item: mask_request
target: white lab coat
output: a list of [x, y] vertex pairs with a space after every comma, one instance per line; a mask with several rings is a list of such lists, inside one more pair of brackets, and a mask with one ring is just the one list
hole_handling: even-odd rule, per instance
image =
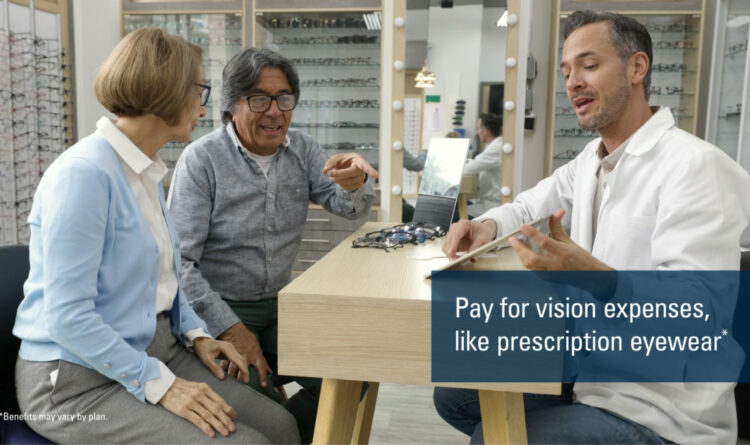
[[[521, 224], [564, 208], [567, 214], [562, 222], [576, 243], [613, 268], [627, 270], [738, 270], [740, 257], [740, 237], [750, 218], [750, 176], [735, 162], [716, 147], [676, 127], [674, 119], [668, 108], [662, 108], [632, 136], [622, 157], [606, 180], [595, 238], [592, 232], [593, 205], [597, 184], [599, 137], [589, 143], [577, 157], [532, 188], [518, 195], [513, 203], [490, 210], [482, 216], [493, 219], [498, 224], [498, 235], [514, 230]], [[650, 428], [660, 435], [678, 443], [735, 443], [737, 428], [733, 391], [734, 383], [613, 383], [601, 384], [579, 383], [574, 386], [577, 400], [586, 404], [603, 408]]]
[[485, 148], [482, 152], [464, 166], [463, 175], [479, 175], [479, 198], [478, 202], [469, 206], [468, 210], [471, 215], [478, 215], [485, 212], [490, 209], [500, 205], [501, 189], [502, 145], [502, 137], [497, 137], [491, 142]]

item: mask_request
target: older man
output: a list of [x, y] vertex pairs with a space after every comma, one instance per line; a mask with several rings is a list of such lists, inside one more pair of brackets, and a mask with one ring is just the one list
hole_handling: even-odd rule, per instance
[[[352, 219], [367, 213], [375, 197], [369, 176], [376, 177], [377, 173], [358, 153], [337, 154], [329, 159], [316, 141], [306, 134], [288, 129], [300, 93], [298, 73], [286, 58], [270, 50], [249, 48], [232, 58], [224, 68], [221, 106], [223, 126], [188, 146], [177, 163], [168, 202], [181, 243], [185, 292], [194, 309], [206, 322], [211, 334], [232, 343], [257, 371], [251, 385], [276, 399], [266, 376], [275, 370], [277, 353], [277, 292], [290, 281], [292, 264], [298, 250], [310, 200], [335, 214]], [[303, 389], [283, 404], [296, 418], [303, 442], [311, 442], [317, 408], [320, 379], [296, 378]]]
[[[565, 38], [560, 65], [570, 101], [582, 128], [599, 131], [600, 137], [593, 141], [573, 160], [534, 187], [520, 194], [513, 203], [494, 208], [475, 221], [462, 221], [452, 226], [442, 249], [452, 258], [458, 250], [476, 247], [538, 217], [552, 213], [549, 237], [525, 224], [521, 230], [547, 252], [543, 255], [535, 253], [523, 242], [514, 238], [511, 243], [526, 267], [535, 270], [737, 270], [740, 258], [739, 239], [750, 218], [750, 176], [716, 147], [678, 128], [668, 107], [650, 107], [648, 101], [653, 46], [647, 29], [634, 19], [616, 14], [581, 11], [570, 14], [563, 29]], [[575, 383], [574, 398], [526, 397], [526, 421], [529, 443], [735, 443], [737, 427], [732, 383]], [[477, 391], [437, 389], [434, 396], [439, 413], [454, 426], [472, 436], [473, 443], [483, 441]]]

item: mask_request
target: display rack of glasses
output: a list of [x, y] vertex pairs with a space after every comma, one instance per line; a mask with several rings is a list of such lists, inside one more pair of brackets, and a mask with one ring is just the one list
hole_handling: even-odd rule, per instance
[[69, 145], [74, 135], [71, 112], [71, 65], [66, 52], [67, 32], [62, 25], [67, 22], [67, 3], [63, 0], [45, 5], [44, 9], [32, 9], [28, 6], [2, 1], [0, 11], [0, 108], [0, 245], [28, 243], [30, 235], [28, 220], [34, 194], [43, 174], [56, 157]]
[[[653, 48], [652, 72], [649, 103], [653, 106], [657, 105], [669, 107], [679, 127], [694, 134], [696, 129], [703, 20], [705, 4], [701, 1], [688, 1], [687, 7], [673, 10], [630, 11], [619, 9], [622, 5], [612, 3], [607, 6], [600, 4], [594, 9], [611, 9], [632, 17], [645, 25], [651, 36]], [[556, 69], [554, 107], [551, 118], [553, 122], [551, 144], [548, 148], [551, 158], [546, 175], [574, 158], [590, 140], [599, 136], [595, 130], [583, 130], [578, 124], [577, 117], [568, 99], [565, 80], [559, 68], [563, 42], [562, 29], [570, 12], [561, 12], [559, 16], [559, 31], [557, 47], [557, 62], [550, 65]], [[563, 7], [575, 5], [577, 9], [585, 9], [589, 6], [568, 0], [571, 5], [564, 4]], [[660, 2], [643, 3], [644, 6], [661, 7]], [[680, 0], [676, 0], [667, 6], [680, 7]]]
[[293, 115], [290, 127], [311, 134], [330, 155], [344, 151], [358, 151], [371, 163], [378, 163], [379, 133], [380, 60], [380, 30], [370, 29], [363, 16], [369, 11], [343, 12], [269, 12], [255, 10], [254, 46], [271, 48], [286, 56], [296, 65], [300, 78], [301, 96]]
[[721, 0], [717, 17], [714, 40], [714, 48], [709, 98], [709, 109], [707, 127], [707, 140], [717, 145], [731, 157], [741, 163], [746, 170], [750, 171], [750, 123], [747, 112], [747, 105], [750, 98], [750, 55], [748, 51], [748, 39], [750, 35], [750, 3], [743, 0]]
[[[241, 11], [225, 13], [182, 13], [164, 14], [123, 11], [123, 35], [141, 27], [158, 27], [203, 47], [203, 67], [206, 83], [212, 87], [210, 99], [206, 106], [206, 116], [200, 120], [191, 137], [194, 140], [210, 132], [221, 125], [220, 101], [221, 97], [221, 74], [225, 63], [242, 49], [244, 43]], [[158, 153], [170, 170], [164, 180], [167, 185], [171, 179], [173, 168], [187, 143], [169, 142]]]

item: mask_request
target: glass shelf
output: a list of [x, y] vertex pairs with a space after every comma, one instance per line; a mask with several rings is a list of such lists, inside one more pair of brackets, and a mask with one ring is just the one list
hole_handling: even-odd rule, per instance
[[360, 107], [326, 106], [304, 106], [298, 105], [295, 109], [295, 111], [304, 110], [309, 110], [313, 111], [318, 110], [367, 110], [378, 109], [373, 107]]
[[369, 30], [365, 27], [355, 27], [341, 28], [335, 27], [319, 28], [279, 28], [267, 27], [268, 30], [275, 34], [282, 35], [288, 35], [286, 34], [294, 35], [298, 34], [307, 36], [311, 35], [328, 34], [332, 34], [337, 32], [350, 33], [348, 34], [357, 33], [379, 35], [379, 31]]
[[745, 0], [727, 0], [720, 2], [719, 16], [724, 19], [716, 28], [714, 40], [722, 45], [717, 48], [717, 55], [713, 58], [714, 68], [710, 82], [713, 86], [709, 102], [711, 107], [707, 124], [707, 134], [710, 142], [714, 143], [743, 166], [746, 170], [750, 171], [750, 139], [748, 113], [741, 114], [750, 99], [747, 86], [750, 64], [748, 57], [748, 40], [750, 36], [750, 25], [745, 18], [750, 15], [750, 3]]
[[343, 88], [352, 89], [378, 89], [381, 87], [377, 85], [362, 86], [354, 85], [330, 86], [324, 86], [304, 85], [300, 85], [300, 88], [304, 90], [311, 89], [339, 89]]
[[665, 48], [653, 47], [653, 52], [659, 51], [663, 51], [667, 52], [671, 51], [678, 52], [688, 52], [697, 51], [697, 48]]
[[747, 49], [741, 49], [743, 50], [739, 50], [727, 52], [724, 54], [724, 58], [725, 57], [733, 58], [734, 56], [743, 55], [747, 53]]
[[[299, 124], [291, 123], [290, 128], [298, 129], [303, 130], [334, 130], [338, 131], [345, 130], [379, 130], [379, 128], [377, 127], [351, 126], [353, 127], [339, 127], [313, 126], [309, 126], [305, 124]], [[323, 123], [318, 125], [324, 125]]]
[[680, 93], [676, 94], [660, 93], [651, 92], [650, 95], [651, 97], [655, 96], [668, 97], [691, 97], [696, 95], [693, 93]]
[[296, 68], [305, 67], [311, 67], [334, 66], [358, 67], [378, 67], [381, 65], [376, 63], [366, 64], [358, 64], [336, 63], [330, 64], [320, 63], [314, 64], [316, 63], [295, 63]]
[[663, 35], [667, 34], [674, 35], [674, 34], [681, 35], [690, 35], [694, 36], [698, 35], [698, 31], [649, 31], [652, 36], [657, 35]]
[[676, 71], [652, 70], [652, 77], [657, 74], [682, 74], [680, 75], [689, 74], [694, 74], [697, 72], [694, 70], [688, 70]]
[[274, 41], [273, 45], [282, 47], [289, 46], [299, 46], [310, 47], [314, 46], [316, 47], [320, 46], [327, 47], [346, 47], [352, 49], [368, 49], [379, 48], [379, 42], [361, 42], [357, 43], [349, 42], [321, 42], [317, 41], [303, 42], [284, 42]]
[[322, 149], [329, 151], [377, 151], [380, 149], [376, 147], [375, 148], [371, 148], [349, 147], [345, 147], [341, 148], [335, 147], [321, 146]]
[[554, 136], [557, 138], [575, 138], [594, 139], [600, 136], [598, 133], [590, 135], [564, 135], [559, 133], [555, 133]]

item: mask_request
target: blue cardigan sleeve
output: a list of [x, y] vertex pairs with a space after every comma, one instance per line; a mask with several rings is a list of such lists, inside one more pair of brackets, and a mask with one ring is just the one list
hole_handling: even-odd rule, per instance
[[108, 222], [111, 205], [112, 185], [107, 175], [89, 160], [74, 157], [68, 159], [50, 178], [51, 182], [37, 198], [42, 200], [41, 239], [44, 256], [43, 264], [44, 302], [43, 318], [51, 339], [80, 358], [100, 373], [124, 385], [128, 391], [141, 401], [145, 401], [144, 382], [160, 376], [158, 361], [128, 344], [117, 331], [103, 321], [96, 309], [100, 269], [105, 245], [117, 236], [115, 225]]

